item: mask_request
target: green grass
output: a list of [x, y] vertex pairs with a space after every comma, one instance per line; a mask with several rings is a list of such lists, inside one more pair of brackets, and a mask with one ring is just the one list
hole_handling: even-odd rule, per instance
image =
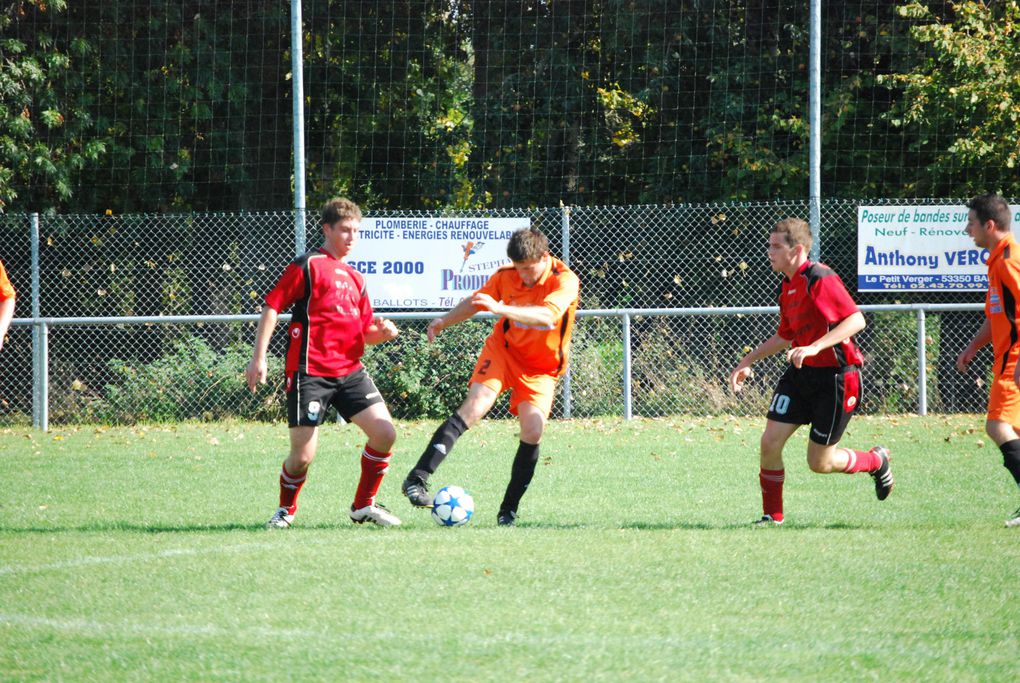
[[687, 680], [889, 680], [1016, 681], [1020, 636], [1020, 531], [1001, 528], [1019, 499], [997, 452], [981, 433], [981, 416], [855, 418], [843, 443], [865, 448], [880, 442], [892, 448], [897, 487], [888, 501], [876, 502], [870, 476], [812, 475], [805, 464], [803, 435], [787, 446], [786, 526], [754, 530], [747, 524], [760, 513], [756, 449], [763, 420], [729, 418], [559, 422], [549, 426], [538, 471], [515, 529], [497, 528], [494, 520], [517, 440], [512, 422], [486, 422], [467, 433], [432, 483], [461, 483], [476, 495], [476, 518], [464, 528], [443, 529], [402, 500], [398, 486], [436, 424], [400, 424], [397, 456], [379, 497], [405, 520], [397, 529], [352, 526], [345, 515], [356, 482], [359, 436], [353, 427], [326, 426], [293, 529], [269, 532], [260, 528], [275, 508], [278, 469], [286, 448], [286, 427], [242, 424], [62, 429], [46, 434], [19, 429], [0, 430], [0, 677], [4, 680], [462, 681]]

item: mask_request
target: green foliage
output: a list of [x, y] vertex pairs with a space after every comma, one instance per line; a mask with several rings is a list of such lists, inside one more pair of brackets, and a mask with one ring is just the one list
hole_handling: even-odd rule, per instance
[[992, 3], [970, 1], [954, 3], [950, 12], [940, 15], [926, 5], [915, 1], [899, 8], [900, 13], [916, 22], [909, 34], [928, 50], [926, 56], [902, 73], [892, 74], [882, 80], [900, 94], [887, 116], [893, 125], [911, 133], [911, 149], [918, 153], [925, 169], [907, 188], [916, 196], [961, 196], [996, 190], [1008, 196], [1020, 193], [1016, 170], [1020, 162], [1020, 143], [1016, 132], [1020, 123], [1020, 3], [1010, 0]]
[[[303, 4], [308, 205], [342, 193], [376, 209], [471, 209], [497, 207], [653, 204], [803, 197], [807, 188], [808, 9], [805, 3], [636, 1], [511, 3], [493, 0], [442, 3], [306, 0]], [[290, 30], [286, 5], [158, 0], [145, 5], [7, 0], [0, 9], [0, 209], [103, 212], [276, 209], [292, 206]], [[822, 23], [823, 193], [828, 196], [952, 196], [990, 189], [1017, 194], [1020, 49], [1017, 2], [826, 4]]]
[[890, 413], [912, 412], [917, 410], [918, 402], [917, 378], [918, 374], [917, 345], [917, 320], [910, 316], [892, 312], [869, 313], [868, 326], [858, 340], [865, 354], [863, 408], [869, 412]]
[[618, 318], [579, 318], [576, 322], [572, 340], [570, 368], [572, 390], [571, 395], [575, 414], [617, 416], [622, 415], [624, 407], [622, 386], [623, 370], [623, 346], [621, 336], [621, 323]]
[[463, 402], [479, 351], [491, 327], [491, 321], [471, 321], [447, 329], [441, 332], [433, 343], [429, 343], [425, 333], [404, 325], [397, 340], [367, 348], [363, 361], [367, 369], [395, 416], [399, 418], [446, 418]]
[[[90, 139], [95, 135], [89, 115], [66, 97], [66, 92], [85, 89], [85, 83], [72, 58], [69, 47], [48, 21], [66, 12], [66, 0], [9, 0], [0, 4], [0, 153], [0, 212], [12, 208], [19, 199], [29, 203], [38, 199], [46, 207], [68, 202], [74, 194], [76, 172], [96, 160], [103, 141]], [[20, 24], [36, 19], [39, 25], [35, 30], [18, 31]], [[35, 188], [35, 196], [21, 197], [25, 187]]]
[[284, 415], [281, 383], [277, 380], [282, 376], [282, 359], [270, 357], [268, 373], [269, 382], [252, 394], [244, 383], [243, 370], [250, 359], [251, 349], [249, 345], [232, 345], [218, 353], [201, 337], [187, 337], [173, 344], [170, 353], [149, 363], [113, 359], [107, 364], [114, 379], [104, 387], [102, 396], [86, 405], [87, 413], [95, 420], [108, 423], [173, 422], [200, 417], [206, 421], [234, 417], [258, 420], [278, 420]]

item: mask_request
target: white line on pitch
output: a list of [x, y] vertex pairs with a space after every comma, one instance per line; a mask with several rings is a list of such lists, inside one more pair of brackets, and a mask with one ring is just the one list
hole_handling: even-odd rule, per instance
[[276, 544], [263, 542], [231, 545], [227, 546], [212, 546], [200, 549], [190, 548], [177, 548], [151, 553], [145, 553], [136, 555], [88, 556], [40, 565], [14, 565], [0, 566], [0, 576], [16, 574], [24, 574], [55, 570], [60, 570], [86, 566], [128, 562], [157, 560], [178, 557], [186, 557], [212, 553], [252, 551], [280, 547]]
[[[85, 619], [69, 618], [59, 619], [26, 615], [0, 613], [0, 624], [30, 628], [45, 628], [59, 631], [89, 633], [115, 633], [138, 635], [171, 635], [224, 637], [238, 634], [238, 629], [207, 625], [184, 624], [180, 625], [144, 624], [128, 622], [112, 623]], [[269, 627], [244, 630], [250, 636], [260, 637], [272, 635], [278, 635], [283, 638], [298, 638], [305, 639], [321, 637], [324, 633], [305, 630], [273, 627]]]

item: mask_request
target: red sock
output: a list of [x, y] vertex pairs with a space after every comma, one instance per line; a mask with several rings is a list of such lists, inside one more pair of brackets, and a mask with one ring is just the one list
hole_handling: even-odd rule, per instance
[[361, 456], [361, 466], [362, 474], [356, 491], [353, 508], [358, 509], [375, 504], [374, 500], [384, 475], [387, 470], [392, 453], [383, 453], [375, 450], [366, 445]]
[[846, 473], [873, 472], [879, 469], [882, 463], [881, 457], [877, 454], [871, 451], [860, 451], [849, 449], [845, 449], [849, 455], [849, 460], [847, 466], [842, 470]]
[[771, 516], [777, 522], [783, 520], [783, 485], [785, 478], [785, 473], [784, 469], [770, 470], [762, 468], [759, 475], [763, 504], [763, 514]]
[[299, 476], [295, 476], [288, 473], [284, 465], [281, 470], [279, 482], [280, 486], [280, 500], [279, 507], [287, 508], [289, 515], [295, 514], [297, 497], [306, 480], [307, 472]]

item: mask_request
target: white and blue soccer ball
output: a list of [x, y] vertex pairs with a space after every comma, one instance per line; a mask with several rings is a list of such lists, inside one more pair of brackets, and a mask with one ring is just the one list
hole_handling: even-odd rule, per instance
[[433, 500], [432, 517], [437, 524], [450, 527], [466, 524], [473, 517], [474, 507], [474, 502], [472, 497], [466, 490], [459, 486], [445, 486], [438, 490]]

